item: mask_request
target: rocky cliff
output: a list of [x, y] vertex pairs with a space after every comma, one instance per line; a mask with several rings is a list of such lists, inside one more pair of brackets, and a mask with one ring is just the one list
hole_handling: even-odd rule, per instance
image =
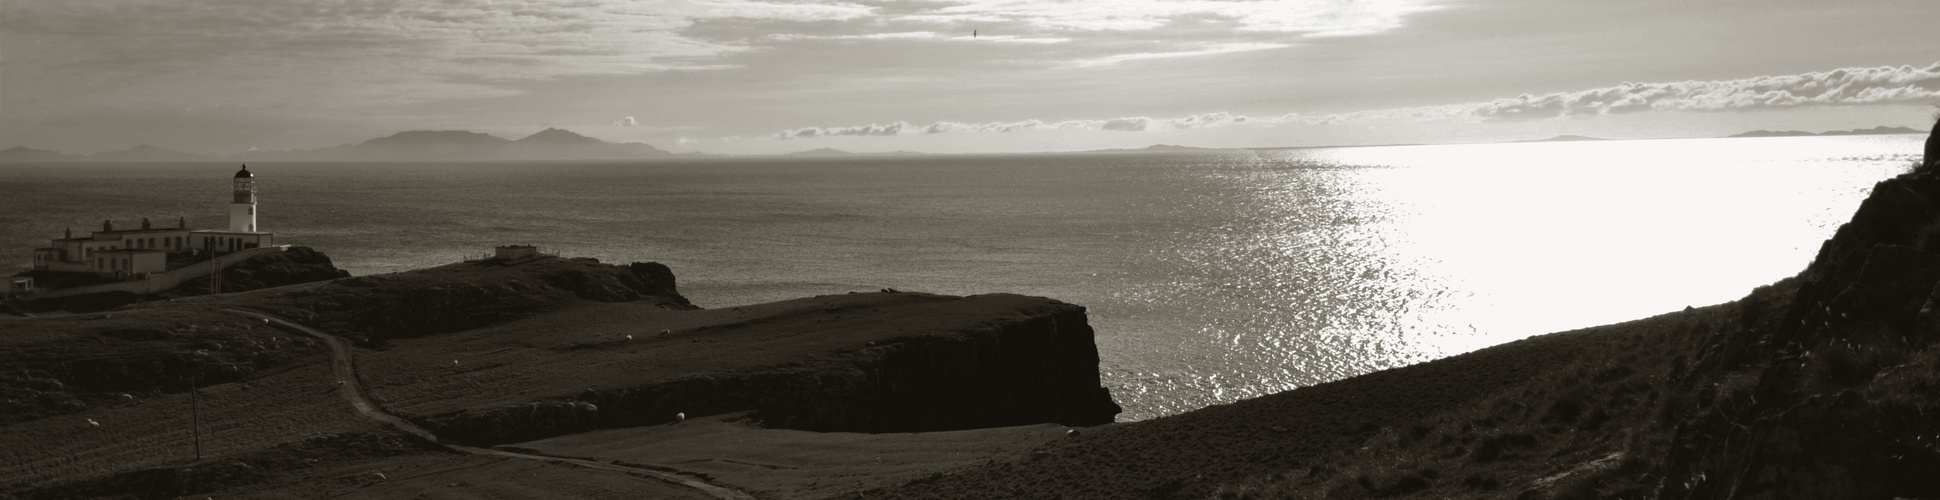
[[[1700, 352], [1690, 373], [1674, 374], [1673, 384], [1684, 388], [1691, 399], [1670, 411], [1689, 416], [1678, 422], [1659, 498], [1887, 498], [1940, 496], [1940, 420], [1940, 324], [1940, 171], [1925, 168], [1879, 183], [1847, 224], [1825, 243], [1813, 263], [1798, 277], [1745, 299], [1739, 324], [1716, 335]], [[1929, 139], [1927, 166], [1935, 160], [1934, 139]]]

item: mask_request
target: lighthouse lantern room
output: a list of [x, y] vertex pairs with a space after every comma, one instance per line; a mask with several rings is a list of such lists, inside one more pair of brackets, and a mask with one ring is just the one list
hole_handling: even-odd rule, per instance
[[257, 201], [253, 175], [245, 165], [234, 175], [233, 184], [233, 199], [230, 205], [229, 231], [236, 232], [257, 232], [256, 213]]

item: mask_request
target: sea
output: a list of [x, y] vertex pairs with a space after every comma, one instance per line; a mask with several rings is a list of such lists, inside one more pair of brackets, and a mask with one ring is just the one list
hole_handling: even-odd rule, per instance
[[[1655, 140], [1244, 150], [1199, 154], [1101, 154], [787, 158], [704, 158], [629, 162], [251, 163], [260, 191], [259, 223], [282, 243], [315, 247], [358, 276], [450, 264], [509, 243], [613, 263], [659, 261], [674, 269], [683, 295], [707, 308], [888, 288], [948, 294], [1015, 293], [1043, 296], [1085, 306], [1100, 349], [1103, 381], [1125, 409], [1120, 421], [1143, 420], [1444, 357], [1535, 335], [1617, 322], [1738, 299], [1755, 287], [1798, 273], [1878, 181], [1906, 172], [1919, 156], [1923, 136], [1876, 136]], [[70, 228], [83, 235], [111, 218], [119, 228], [141, 223], [223, 228], [233, 162], [0, 164], [0, 269], [29, 267], [32, 251]]]

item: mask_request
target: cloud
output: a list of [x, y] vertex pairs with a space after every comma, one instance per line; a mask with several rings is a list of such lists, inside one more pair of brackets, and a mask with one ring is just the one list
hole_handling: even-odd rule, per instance
[[632, 116], [626, 116], [613, 124], [615, 125], [625, 127], [638, 127], [638, 121]]
[[905, 31], [903, 32], [890, 32], [836, 35], [814, 35], [795, 33], [782, 33], [766, 35], [765, 39], [777, 41], [882, 41], [886, 40], [951, 42], [964, 43], [1008, 43], [1031, 44], [1051, 44], [1071, 42], [1073, 38], [1047, 36], [1041, 37], [985, 34], [977, 35], [971, 32], [946, 34], [934, 31]]
[[1285, 43], [1266, 43], [1253, 42], [1249, 43], [1231, 43], [1214, 45], [1200, 50], [1155, 52], [1125, 53], [1075, 61], [1071, 65], [1079, 67], [1106, 66], [1129, 61], [1202, 56], [1283, 48], [1293, 46]]
[[1131, 117], [1127, 118], [1117, 118], [1105, 121], [1099, 128], [1103, 130], [1122, 131], [1145, 131], [1152, 123], [1152, 119], [1144, 117]]
[[[662, 0], [342, 0], [314, 4], [305, 2], [119, 0], [10, 3], [0, 30], [38, 43], [9, 51], [10, 58], [47, 50], [46, 59], [86, 64], [168, 65], [187, 72], [212, 63], [256, 68], [319, 64], [423, 75], [515, 79], [729, 68], [720, 59], [775, 43], [803, 40], [857, 40], [891, 42], [914, 40], [970, 40], [965, 34], [980, 27], [989, 33], [974, 40], [988, 43], [1060, 44], [1083, 40], [1087, 33], [1161, 30], [1183, 19], [1216, 19], [1247, 32], [1320, 36], [1376, 32], [1396, 28], [1407, 14], [1433, 9], [1435, 0], [1302, 0], [1267, 2], [1218, 0], [1045, 2], [1034, 0], [962, 0], [876, 5], [850, 1]], [[1159, 33], [1166, 41], [1199, 45], [1199, 50], [1130, 53], [1096, 59], [1098, 65], [1138, 59], [1184, 57], [1284, 46], [1283, 42], [1235, 40], [1228, 30], [1203, 30], [1190, 35]], [[734, 30], [721, 32], [694, 29], [709, 24], [730, 24]]]
[[872, 124], [862, 126], [829, 128], [813, 127], [800, 128], [781, 132], [780, 137], [785, 139], [839, 136], [889, 136], [901, 134], [905, 130], [911, 128], [908, 123], [899, 121], [884, 125]]
[[1512, 121], [1654, 112], [1707, 112], [1768, 109], [1808, 106], [1857, 106], [1883, 104], [1923, 103], [1940, 100], [1940, 62], [1924, 67], [1907, 66], [1856, 67], [1817, 72], [1726, 80], [1649, 83], [1625, 83], [1608, 87], [1534, 95], [1528, 94], [1482, 102], [1347, 112], [1304, 118], [1301, 122], [1318, 125], [1363, 121]]
[[1715, 111], [1812, 106], [1860, 105], [1917, 102], [1940, 98], [1940, 62], [1926, 67], [1894, 66], [1842, 68], [1829, 71], [1727, 80], [1654, 83], [1625, 83], [1616, 86], [1576, 91], [1514, 97], [1467, 105], [1466, 114], [1476, 118], [1506, 120], [1631, 113], [1650, 111]]
[[[21, 43], [8, 45], [9, 66], [34, 68], [35, 85], [92, 94], [76, 101], [146, 103], [165, 97], [185, 106], [247, 103], [280, 107], [297, 91], [316, 102], [345, 101], [382, 106], [428, 100], [516, 95], [519, 82], [577, 76], [715, 70], [739, 67], [722, 59], [758, 48], [742, 39], [704, 37], [687, 32], [699, 23], [727, 20], [756, 23], [834, 22], [871, 17], [876, 8], [847, 2], [772, 2], [749, 0], [583, 0], [565, 3], [546, 0], [347, 0], [321, 2], [92, 0], [67, 2], [8, 2], [0, 22], [0, 32]], [[125, 96], [111, 95], [120, 87], [138, 87]], [[77, 85], [73, 82], [115, 82], [111, 85]]]
[[1081, 2], [1049, 2], [1038, 0], [957, 0], [932, 9], [908, 13], [900, 19], [929, 23], [1001, 25], [1050, 30], [1109, 31], [1139, 31], [1160, 28], [1177, 19], [1193, 17], [1215, 18], [1235, 23], [1243, 30], [1259, 32], [1287, 32], [1329, 36], [1373, 33], [1398, 27], [1406, 15], [1436, 8], [1436, 2], [1428, 0], [1338, 0], [1264, 1], [1186, 0], [1163, 2], [1140, 0], [1093, 0]]
[[1256, 120], [1243, 115], [1236, 115], [1224, 112], [1214, 112], [1195, 115], [1167, 120], [1166, 125], [1172, 128], [1195, 128], [1245, 123], [1250, 121], [1272, 123], [1286, 122], [1298, 116], [1290, 114], [1276, 119]]
[[910, 134], [975, 133], [1003, 133], [1048, 130], [1086, 130], [1132, 132], [1155, 130], [1175, 130], [1229, 125], [1245, 123], [1286, 123], [1297, 119], [1298, 115], [1291, 114], [1269, 119], [1259, 119], [1223, 112], [1214, 112], [1181, 117], [1158, 119], [1141, 116], [1100, 119], [1086, 119], [1051, 122], [1035, 119], [1004, 122], [973, 123], [941, 121], [919, 126], [904, 121], [844, 127], [808, 127], [786, 130], [774, 136], [783, 139], [804, 139], [843, 136], [890, 136]]
[[[543, 88], [535, 82], [614, 75], [747, 69], [753, 72], [791, 71], [761, 56], [796, 49], [796, 46], [837, 42], [870, 51], [866, 57], [827, 58], [838, 69], [889, 67], [936, 70], [1113, 66], [1133, 61], [1170, 60], [1293, 46], [1301, 37], [1365, 34], [1398, 28], [1405, 17], [1450, 0], [1100, 0], [1062, 3], [1035, 0], [332, 0], [327, 2], [76, 0], [7, 2], [0, 30], [12, 42], [7, 46], [8, 65], [29, 70], [9, 72], [10, 87], [60, 89], [39, 98], [51, 108], [78, 103], [125, 107], [167, 102], [172, 105], [284, 108], [295, 94], [353, 116], [364, 110], [430, 102], [512, 97]], [[950, 43], [949, 51], [893, 50], [897, 44]], [[801, 47], [818, 55], [831, 55], [823, 45]]]

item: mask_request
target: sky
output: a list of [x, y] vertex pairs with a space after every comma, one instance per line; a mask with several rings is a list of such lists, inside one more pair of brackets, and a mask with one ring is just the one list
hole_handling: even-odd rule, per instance
[[852, 151], [995, 152], [1066, 151], [1172, 144], [1206, 147], [1266, 147], [1525, 140], [1568, 134], [1615, 138], [1706, 137], [1759, 129], [1822, 130], [1931, 125], [1940, 95], [1940, 1], [1923, 0], [1181, 0], [660, 1], [656, 0], [0, 0], [0, 144], [91, 154], [144, 144], [204, 154], [327, 147], [413, 130], [471, 130], [514, 139], [552, 126], [615, 142], [643, 142], [674, 151], [769, 154], [828, 147]]

